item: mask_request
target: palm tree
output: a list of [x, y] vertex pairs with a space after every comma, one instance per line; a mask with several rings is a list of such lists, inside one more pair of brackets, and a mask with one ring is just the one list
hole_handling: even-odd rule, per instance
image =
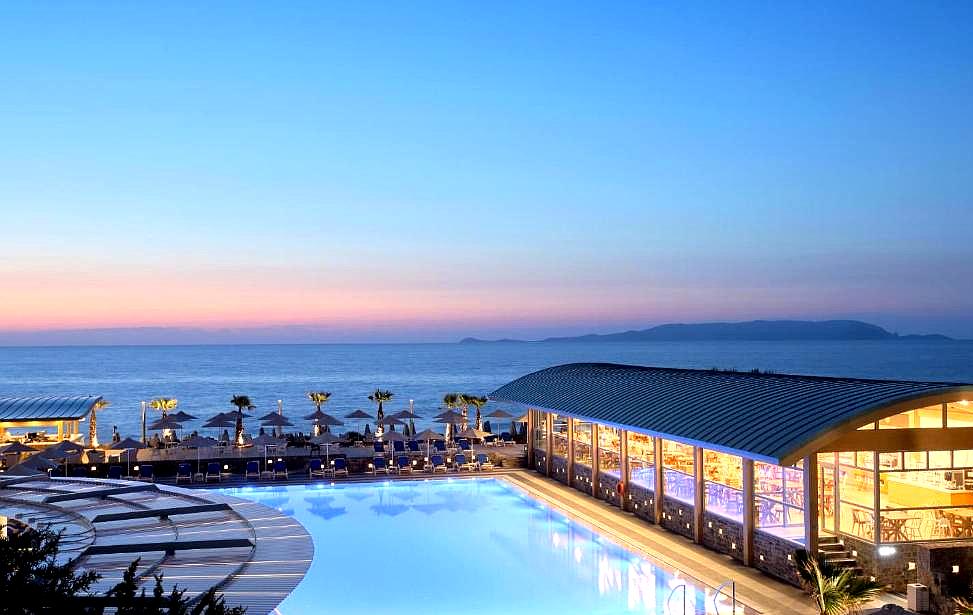
[[251, 401], [249, 397], [245, 395], [234, 395], [231, 400], [231, 404], [237, 407], [237, 413], [235, 429], [235, 442], [239, 445], [243, 445], [243, 413], [244, 409], [252, 409], [256, 407]]
[[[317, 411], [321, 410], [322, 405], [328, 402], [332, 394], [331, 392], [317, 391], [319, 392], [307, 392], [306, 395], [309, 400], [313, 403]], [[313, 427], [313, 435], [316, 436], [320, 435], [320, 424], [315, 423]]]
[[167, 416], [168, 412], [175, 409], [178, 405], [178, 399], [165, 397], [157, 397], [149, 402], [150, 407], [161, 412], [164, 419]]
[[89, 418], [89, 432], [88, 436], [89, 446], [95, 448], [98, 446], [97, 431], [97, 411], [98, 411], [110, 405], [108, 401], [100, 398], [92, 407]]
[[956, 607], [956, 615], [973, 615], [973, 599], [967, 598], [954, 598], [954, 602]]
[[465, 401], [476, 408], [475, 417], [475, 425], [477, 430], [482, 430], [481, 409], [485, 406], [488, 401], [487, 397], [483, 396], [472, 396], [464, 395]]
[[383, 432], [383, 422], [384, 418], [383, 403], [390, 401], [393, 397], [392, 391], [377, 389], [367, 398], [378, 405], [376, 420], [376, 427], [375, 436], [381, 436]]
[[821, 615], [847, 615], [861, 613], [863, 606], [884, 590], [884, 585], [858, 576], [854, 570], [837, 568], [820, 556], [814, 557], [804, 550], [798, 550], [794, 555], [800, 577], [805, 590], [812, 598]]

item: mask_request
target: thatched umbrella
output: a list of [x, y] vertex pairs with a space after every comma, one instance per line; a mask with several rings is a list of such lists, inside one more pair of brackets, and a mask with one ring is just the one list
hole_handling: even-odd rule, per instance
[[[372, 417], [370, 414], [360, 409], [357, 409], [353, 412], [348, 414], [343, 418], [359, 420], [366, 419], [371, 419]], [[365, 423], [362, 430], [363, 436], [369, 424]]]
[[280, 414], [276, 413], [272, 413], [261, 420], [261, 426], [271, 426], [276, 429], [280, 428], [281, 436], [283, 433], [283, 427], [294, 425], [287, 418]]
[[197, 451], [197, 473], [201, 471], [201, 453], [200, 449], [205, 448], [210, 448], [214, 447], [219, 443], [215, 439], [203, 436], [202, 437], [197, 435], [184, 440], [178, 445], [182, 448], [195, 448]]
[[337, 426], [344, 425], [344, 423], [338, 419], [318, 409], [314, 413], [304, 416], [303, 419], [312, 421], [313, 427], [313, 435], [319, 435], [321, 432], [321, 426]]

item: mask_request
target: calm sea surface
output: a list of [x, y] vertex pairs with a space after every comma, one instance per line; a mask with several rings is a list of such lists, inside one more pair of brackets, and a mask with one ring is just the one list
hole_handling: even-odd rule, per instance
[[[303, 394], [309, 390], [332, 391], [333, 397], [324, 410], [339, 417], [357, 408], [374, 411], [366, 395], [377, 387], [391, 390], [396, 396], [385, 410], [394, 412], [407, 407], [409, 399], [414, 399], [418, 415], [433, 416], [444, 393], [453, 391], [485, 394], [514, 378], [543, 367], [575, 361], [602, 361], [673, 367], [761, 369], [780, 372], [861, 377], [973, 382], [973, 342], [702, 342], [506, 344], [302, 345], [0, 348], [0, 397], [45, 394], [101, 394], [113, 404], [99, 415], [99, 438], [106, 439], [114, 423], [125, 436], [140, 433], [139, 401], [162, 395], [180, 399], [180, 409], [204, 418], [230, 408], [229, 399], [235, 394], [248, 394], [256, 404], [258, 416], [275, 408], [277, 399], [283, 400], [285, 414], [295, 419], [314, 410]], [[347, 428], [361, 429], [361, 425], [349, 420]]]

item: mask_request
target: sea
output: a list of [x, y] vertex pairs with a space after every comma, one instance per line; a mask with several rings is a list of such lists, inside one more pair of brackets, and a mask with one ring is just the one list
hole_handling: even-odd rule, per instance
[[[339, 418], [357, 409], [376, 411], [367, 396], [377, 388], [393, 392], [393, 400], [385, 406], [386, 414], [408, 408], [411, 399], [419, 416], [416, 428], [438, 427], [427, 420], [440, 411], [442, 395], [451, 392], [485, 395], [509, 381], [537, 369], [572, 362], [608, 362], [682, 368], [758, 369], [781, 373], [973, 383], [973, 341], [896, 341], [758, 342], [589, 342], [450, 344], [208, 345], [178, 346], [0, 347], [0, 397], [38, 395], [101, 395], [112, 404], [98, 414], [99, 440], [106, 441], [115, 425], [123, 436], [139, 436], [141, 427], [140, 401], [162, 396], [178, 398], [178, 408], [201, 419], [185, 425], [190, 431], [214, 414], [231, 409], [230, 400], [233, 395], [248, 395], [255, 404], [255, 417], [276, 409], [280, 399], [284, 414], [296, 424], [288, 430], [310, 431], [310, 424], [300, 418], [315, 409], [305, 396], [307, 391], [329, 391], [333, 395], [323, 410]], [[338, 431], [363, 429], [362, 422], [350, 419]], [[260, 426], [251, 418], [246, 428], [254, 434]]]

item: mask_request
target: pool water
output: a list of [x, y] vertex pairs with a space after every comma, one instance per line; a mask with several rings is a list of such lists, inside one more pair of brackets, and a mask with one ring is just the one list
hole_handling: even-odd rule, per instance
[[[315, 556], [306, 577], [278, 609], [284, 615], [339, 613], [343, 615], [484, 614], [581, 615], [635, 613], [655, 614], [716, 613], [711, 590], [678, 572], [637, 555], [550, 508], [502, 479], [478, 478], [331, 485], [327, 483], [226, 489], [224, 493], [260, 502], [297, 518], [314, 538]], [[720, 607], [720, 613], [731, 613], [728, 601]], [[675, 590], [671, 589], [685, 582], [687, 591]]]

